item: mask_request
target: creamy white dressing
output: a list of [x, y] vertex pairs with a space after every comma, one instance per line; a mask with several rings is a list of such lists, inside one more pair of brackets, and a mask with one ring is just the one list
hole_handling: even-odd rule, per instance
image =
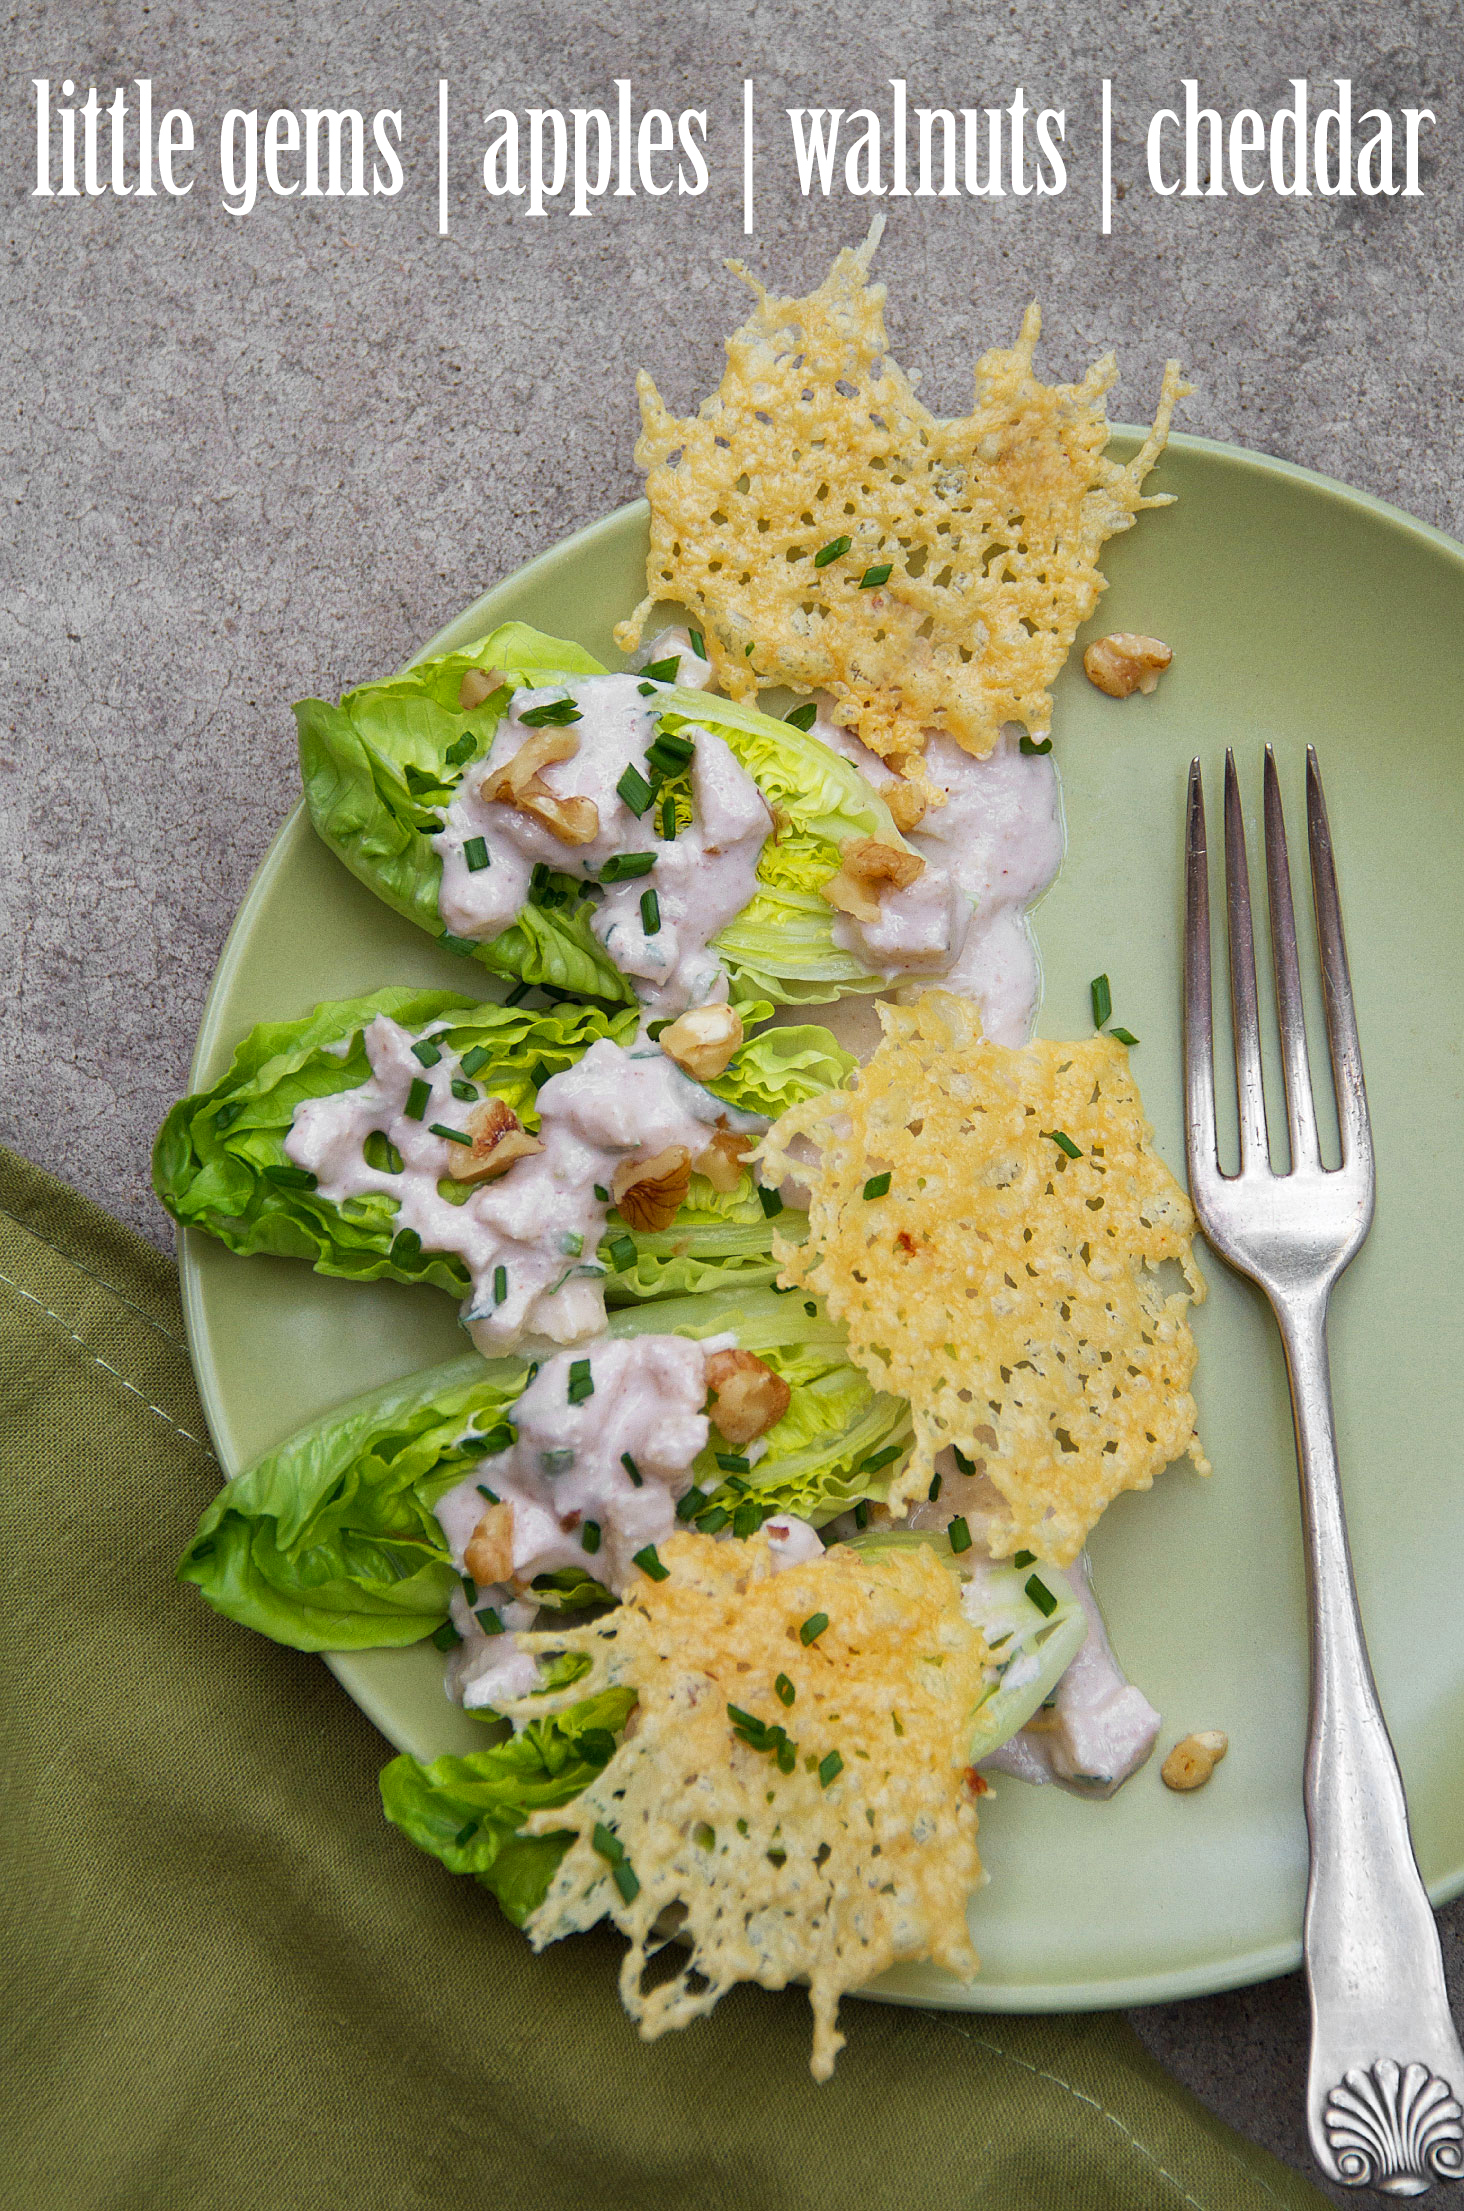
[[[597, 885], [607, 861], [631, 853], [654, 856], [648, 873], [604, 886], [590, 912], [590, 929], [631, 984], [648, 1014], [675, 1015], [690, 1006], [726, 998], [726, 975], [709, 942], [754, 897], [758, 860], [773, 823], [766, 801], [719, 734], [696, 725], [679, 732], [696, 744], [691, 766], [692, 821], [670, 839], [661, 837], [656, 803], [638, 817], [617, 789], [628, 767], [650, 781], [645, 756], [658, 734], [656, 690], [642, 696], [643, 679], [621, 672], [519, 691], [495, 734], [487, 767], [475, 766], [465, 775], [432, 842], [443, 863], [438, 912], [452, 934], [490, 941], [511, 924], [527, 902], [535, 864]], [[566, 731], [578, 741], [574, 755], [539, 770], [542, 785], [555, 799], [589, 799], [598, 815], [598, 833], [585, 844], [567, 844], [524, 807], [496, 802], [485, 795], [522, 746], [540, 733], [522, 719], [527, 712], [569, 698], [581, 715]], [[645, 893], [654, 892], [658, 927], [645, 927]], [[472, 867], [467, 848], [479, 839], [489, 864]]]
[[[474, 1106], [452, 1096], [451, 1081], [462, 1078], [459, 1058], [444, 1048], [439, 1064], [424, 1069], [412, 1051], [415, 1035], [381, 1014], [363, 1032], [372, 1079], [351, 1091], [301, 1102], [283, 1147], [291, 1161], [316, 1175], [318, 1192], [335, 1203], [373, 1194], [397, 1200], [396, 1229], [415, 1232], [424, 1248], [460, 1258], [473, 1284], [461, 1312], [469, 1334], [484, 1353], [501, 1352], [529, 1334], [568, 1344], [604, 1328], [604, 1272], [595, 1255], [609, 1209], [594, 1188], [608, 1189], [620, 1163], [680, 1144], [697, 1159], [719, 1126], [754, 1135], [767, 1123], [732, 1108], [686, 1076], [655, 1044], [597, 1041], [574, 1066], [550, 1078], [537, 1093], [542, 1152], [517, 1160], [501, 1178], [472, 1187], [462, 1204], [441, 1196], [437, 1186], [464, 1157], [463, 1148], [433, 1133], [432, 1123], [464, 1131]], [[379, 1129], [403, 1159], [401, 1173], [373, 1168], [365, 1157], [366, 1138]], [[419, 1119], [405, 1111], [415, 1082], [426, 1084], [429, 1096]]]
[[[919, 944], [918, 899], [927, 877], [933, 878], [925, 897], [932, 907], [950, 890], [971, 911], [970, 923], [953, 938], [952, 954], [939, 978], [942, 986], [977, 1002], [986, 1034], [996, 1043], [1015, 1047], [1029, 1040], [1041, 983], [1038, 956], [1026, 912], [1051, 884], [1063, 858], [1064, 836], [1058, 779], [1051, 755], [1022, 754], [1019, 729], [1008, 724], [991, 755], [976, 760], [943, 735], [928, 738], [924, 758], [931, 781], [947, 793], [945, 805], [930, 809], [905, 841], [927, 861], [925, 872], [906, 891], [883, 893], [881, 923], [875, 929], [840, 916], [835, 939], [857, 952], [864, 944], [893, 981], [900, 974], [924, 972], [934, 964], [927, 950], [908, 958], [904, 941]], [[876, 789], [886, 792], [896, 779], [884, 761], [823, 712], [813, 725], [813, 733], [854, 764]]]
[[1037, 1784], [1055, 1781], [1082, 1795], [1108, 1797], [1150, 1757], [1162, 1718], [1124, 1673], [1115, 1656], [1091, 1584], [1090, 1562], [1085, 1551], [1066, 1574], [1088, 1617], [1088, 1637], [1059, 1681], [1050, 1705], [982, 1763], [984, 1769], [998, 1770]]

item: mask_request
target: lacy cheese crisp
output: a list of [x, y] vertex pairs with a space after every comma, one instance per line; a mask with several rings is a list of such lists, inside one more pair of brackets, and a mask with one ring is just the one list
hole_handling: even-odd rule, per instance
[[1103, 355], [1076, 385], [1045, 385], [1032, 372], [1041, 314], [1029, 307], [1016, 345], [980, 357], [972, 413], [949, 421], [931, 414], [887, 349], [882, 286], [868, 282], [879, 222], [861, 249], [842, 251], [821, 287], [804, 299], [775, 298], [734, 262], [758, 298], [752, 317], [729, 341], [722, 385], [689, 420], [669, 411], [648, 374], [638, 378], [643, 427], [636, 451], [652, 512], [646, 599], [616, 636], [629, 651], [656, 600], [677, 600], [698, 623], [721, 688], [739, 700], [778, 684], [831, 692], [837, 719], [877, 752], [914, 772], [928, 732], [944, 732], [978, 757], [991, 751], [1006, 720], [1040, 738], [1051, 728], [1051, 684], [1107, 582], [1096, 565], [1104, 542], [1166, 496], [1144, 497], [1141, 487], [1163, 448], [1182, 384], [1177, 362], [1167, 363], [1152, 431], [1126, 465], [1107, 459], [1106, 394], [1118, 375], [1113, 355]]
[[[1186, 1308], [1205, 1294], [1191, 1251], [1195, 1222], [1187, 1199], [1154, 1149], [1125, 1047], [1104, 1034], [1080, 1044], [1037, 1041], [1017, 1051], [985, 1042], [974, 1005], [943, 992], [926, 992], [914, 1006], [881, 1005], [884, 1040], [849, 1089], [794, 1107], [777, 1122], [762, 1147], [765, 1179], [791, 1174], [811, 1183], [810, 1234], [805, 1245], [778, 1244], [783, 1280], [816, 1290], [849, 1332], [850, 1353], [879, 1387], [910, 1399], [917, 1445], [889, 1495], [892, 1510], [926, 1493], [938, 1449], [951, 1444], [985, 1467], [1010, 1515], [994, 1546], [1026, 1546], [1067, 1564], [1115, 1494], [1142, 1487], [1185, 1452], [1204, 1473], [1189, 1385], [1197, 1357]], [[812, 1171], [790, 1149], [802, 1136], [819, 1150]], [[1187, 1287], [1166, 1288], [1158, 1269], [1175, 1261]]]
[[[621, 1977], [622, 1998], [647, 2040], [710, 2010], [730, 1984], [748, 1979], [773, 1988], [805, 1975], [814, 2013], [813, 2075], [827, 2079], [843, 2039], [835, 2025], [840, 1996], [900, 1959], [931, 1959], [967, 1980], [977, 1971], [964, 1909], [982, 1876], [966, 1769], [971, 1717], [986, 1688], [987, 1645], [961, 1611], [957, 1582], [926, 1548], [872, 1560], [838, 1546], [818, 1560], [776, 1571], [765, 1534], [740, 1543], [685, 1533], [662, 1545], [653, 1576], [640, 1576], [617, 1612], [567, 1634], [524, 1638], [526, 1647], [587, 1652], [593, 1667], [560, 1701], [627, 1684], [639, 1693], [630, 1728], [611, 1761], [575, 1801], [531, 1817], [527, 1833], [574, 1832], [575, 1839], [526, 1929], [536, 1948], [609, 1916], [631, 1940]], [[658, 1919], [673, 1907], [690, 1956], [680, 1974], [648, 1991], [642, 1985]], [[547, 1699], [532, 1697], [522, 1711], [542, 1715]]]

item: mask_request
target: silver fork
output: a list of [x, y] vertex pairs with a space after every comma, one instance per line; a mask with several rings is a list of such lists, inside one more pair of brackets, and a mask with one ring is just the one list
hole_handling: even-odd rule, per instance
[[1310, 1075], [1282, 803], [1272, 749], [1265, 748], [1264, 816], [1271, 931], [1290, 1155], [1285, 1176], [1270, 1168], [1244, 821], [1233, 755], [1226, 758], [1225, 835], [1229, 952], [1241, 1171], [1221, 1172], [1216, 1140], [1206, 824], [1199, 760], [1189, 779], [1185, 972], [1185, 1062], [1188, 1165], [1194, 1208], [1211, 1244], [1267, 1294], [1281, 1332], [1292, 1395], [1310, 1599], [1311, 1702], [1304, 1789], [1311, 1862], [1302, 1938], [1312, 2019], [1307, 2122], [1315, 2160], [1332, 2181], [1407, 2197], [1464, 2175], [1464, 2058], [1449, 2012], [1438, 1933], [1412, 1850], [1403, 1786], [1375, 1688], [1357, 1605], [1339, 1478], [1326, 1337], [1330, 1290], [1365, 1241], [1375, 1208], [1372, 1140], [1327, 814], [1314, 750], [1307, 750], [1308, 835], [1328, 1037], [1342, 1148], [1340, 1169], [1322, 1167]]

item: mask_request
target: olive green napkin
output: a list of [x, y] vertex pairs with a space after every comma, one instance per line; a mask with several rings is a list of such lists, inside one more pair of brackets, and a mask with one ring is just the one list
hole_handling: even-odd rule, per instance
[[1323, 2201], [1305, 2182], [1221, 2126], [1160, 2072], [1120, 2020], [963, 2016], [848, 2002], [849, 2045], [826, 2087], [808, 2076], [809, 2013], [802, 1992], [735, 1991], [708, 2021], [644, 2047], [618, 2006], [616, 1938], [583, 1936], [535, 1958], [482, 1892], [419, 1854], [380, 1817], [375, 1780], [388, 1748], [316, 1660], [277, 1648], [215, 1617], [171, 1576], [180, 1549], [218, 1480], [184, 1348], [172, 1265], [108, 1216], [13, 1156], [0, 1152], [0, 1458], [9, 1613], [0, 1699], [7, 1815], [1, 1900], [8, 1976], [0, 2138], [7, 2199], [32, 2211], [106, 2206], [177, 2211], [466, 2211], [472, 2206], [781, 2211], [950, 2205], [992, 2211], [1305, 2206]]

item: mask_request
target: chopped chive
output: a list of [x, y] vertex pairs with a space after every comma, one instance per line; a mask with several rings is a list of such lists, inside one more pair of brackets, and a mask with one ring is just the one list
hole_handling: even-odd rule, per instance
[[817, 1306], [815, 1302], [811, 1301], [805, 1301], [803, 1310], [810, 1317], [817, 1317]]
[[1040, 741], [1035, 741], [1024, 733], [1019, 740], [1019, 753], [1029, 756], [1049, 754], [1052, 749], [1052, 740], [1050, 736]]
[[675, 762], [679, 768], [688, 765], [694, 757], [696, 749], [695, 740], [682, 734], [670, 732], [663, 728], [658, 734], [650, 749], [652, 753], [660, 752], [669, 760]]
[[431, 1640], [438, 1649], [445, 1652], [460, 1644], [464, 1640], [450, 1619], [443, 1622], [433, 1634]]
[[398, 1232], [393, 1239], [389, 1255], [396, 1264], [404, 1264], [420, 1256], [422, 1247], [420, 1235], [416, 1231], [405, 1229]]
[[843, 1769], [844, 1763], [838, 1750], [832, 1750], [820, 1762], [817, 1769], [820, 1785], [826, 1789]]
[[861, 1461], [859, 1471], [864, 1472], [876, 1472], [891, 1464], [902, 1455], [906, 1446], [896, 1443], [885, 1447]]
[[576, 1231], [564, 1231], [560, 1239], [560, 1250], [563, 1255], [577, 1257], [583, 1255], [584, 1243], [583, 1233]]
[[1105, 973], [1090, 981], [1090, 996], [1094, 1028], [1101, 1030], [1111, 1018], [1112, 1003], [1109, 979]]
[[480, 872], [490, 867], [490, 857], [485, 838], [480, 835], [469, 839], [464, 844], [463, 851], [465, 864], [470, 872]]
[[661, 1563], [655, 1545], [648, 1545], [633, 1555], [633, 1563], [640, 1567], [652, 1580], [660, 1582], [668, 1578], [669, 1570]]
[[943, 1475], [938, 1471], [933, 1474], [928, 1490], [928, 1500], [932, 1502], [937, 1501], [940, 1495], [943, 1484]]
[[499, 1613], [494, 1607], [486, 1606], [476, 1610], [474, 1616], [483, 1632], [487, 1636], [497, 1636], [504, 1632], [503, 1623]]
[[860, 1499], [854, 1509], [855, 1525], [862, 1530], [867, 1528], [869, 1519], [869, 1507], [867, 1499]]
[[729, 1473], [726, 1486], [738, 1497], [746, 1496], [750, 1486], [738, 1473]]
[[583, 1524], [581, 1533], [582, 1547], [587, 1554], [594, 1555], [600, 1550], [602, 1531], [599, 1523], [587, 1519]]
[[564, 697], [524, 712], [519, 718], [523, 726], [534, 728], [546, 726], [567, 726], [578, 721], [583, 717], [571, 697]]
[[695, 1524], [700, 1531], [708, 1535], [716, 1535], [728, 1524], [732, 1516], [724, 1506], [713, 1506], [710, 1510], [698, 1515]]
[[745, 657], [751, 657], [755, 649], [755, 640], [748, 642], [744, 647], [744, 653]]
[[605, 884], [632, 879], [649, 873], [656, 864], [656, 855], [652, 853], [637, 852], [613, 855], [605, 861], [600, 871], [600, 881]]
[[478, 1457], [499, 1456], [517, 1440], [517, 1432], [512, 1425], [505, 1421], [499, 1421], [491, 1429], [476, 1435], [470, 1435], [462, 1440], [460, 1447]]
[[438, 1064], [443, 1056], [436, 1043], [429, 1039], [423, 1039], [413, 1044], [411, 1048], [413, 1055], [423, 1067], [429, 1068]]
[[783, 1211], [783, 1200], [779, 1190], [759, 1185], [757, 1194], [765, 1217], [771, 1220]]
[[754, 1499], [748, 1499], [737, 1506], [732, 1516], [732, 1530], [734, 1537], [744, 1541], [761, 1527], [764, 1516], [764, 1508]]
[[431, 1097], [431, 1085], [423, 1078], [415, 1078], [411, 1083], [404, 1109], [405, 1117], [418, 1121], [422, 1120]]
[[675, 1509], [676, 1519], [689, 1523], [709, 1501], [707, 1493], [694, 1486], [677, 1502]]
[[628, 1451], [621, 1454], [620, 1462], [626, 1471], [633, 1485], [638, 1488], [643, 1487], [643, 1478], [632, 1455]]
[[547, 1475], [554, 1476], [570, 1471], [575, 1463], [575, 1454], [572, 1448], [562, 1446], [539, 1451], [539, 1462], [541, 1471]]
[[878, 588], [887, 583], [892, 572], [892, 564], [884, 563], [869, 567], [860, 578], [858, 588], [862, 590]]
[[695, 629], [689, 629], [688, 634], [691, 645], [698, 658], [705, 660], [707, 657], [703, 633]]
[[1068, 1158], [1077, 1159], [1083, 1156], [1080, 1147], [1063, 1131], [1059, 1129], [1040, 1132], [1043, 1137], [1054, 1142]]
[[813, 701], [808, 701], [788, 713], [784, 718], [784, 722], [805, 732], [810, 730], [817, 717], [817, 704]]
[[492, 1055], [486, 1046], [478, 1045], [473, 1047], [462, 1056], [461, 1065], [464, 1075], [471, 1077], [476, 1075], [489, 1061]]
[[477, 1833], [481, 1825], [481, 1821], [476, 1819], [471, 1821], [460, 1830], [454, 1837], [454, 1845], [460, 1848], [465, 1846]]
[[1108, 1031], [1112, 1037], [1127, 1047], [1132, 1048], [1138, 1046], [1140, 1039], [1125, 1027], [1115, 1026]]
[[811, 1646], [829, 1625], [829, 1615], [820, 1611], [809, 1616], [800, 1626], [799, 1631], [800, 1642], [806, 1647]]
[[970, 1458], [957, 1446], [952, 1445], [952, 1454], [961, 1473], [969, 1478], [974, 1477], [975, 1471], [974, 1461]]
[[314, 1190], [317, 1186], [317, 1178], [313, 1172], [291, 1165], [271, 1165], [264, 1168], [264, 1177], [274, 1185], [287, 1189]]
[[537, 1059], [531, 1067], [529, 1072], [531, 1082], [536, 1090], [542, 1087], [550, 1078], [550, 1072], [542, 1059]]
[[606, 1247], [608, 1255], [616, 1272], [626, 1271], [636, 1264], [637, 1252], [633, 1238], [628, 1234], [621, 1234], [611, 1238]]
[[607, 1188], [596, 1183], [593, 1187], [593, 1194], [598, 1201], [607, 1205], [610, 1201], [610, 1194]]
[[465, 1574], [461, 1577], [464, 1594], [470, 1608], [476, 1605], [478, 1596], [478, 1591], [476, 1583], [470, 1575]]
[[625, 1857], [624, 1849], [617, 1836], [602, 1823], [596, 1823], [592, 1831], [592, 1848], [611, 1865], [622, 1863]]
[[617, 794], [633, 814], [640, 817], [650, 805], [654, 794], [651, 786], [633, 765], [628, 765], [616, 785]]
[[642, 925], [645, 935], [650, 936], [660, 933], [661, 921], [658, 896], [654, 888], [642, 893], [640, 900], [640, 909]]
[[503, 1002], [507, 1006], [517, 1006], [529, 993], [534, 986], [527, 980], [522, 980], [507, 993]]
[[477, 738], [473, 730], [467, 729], [445, 750], [444, 757], [445, 762], [458, 767], [471, 758], [476, 748]]
[[796, 1687], [786, 1673], [781, 1673], [775, 1678], [774, 1689], [780, 1703], [786, 1708], [791, 1707], [796, 1699]]
[[673, 796], [667, 795], [662, 802], [660, 817], [660, 833], [663, 841], [674, 841], [677, 831], [675, 802]]
[[717, 1465], [725, 1472], [740, 1474], [744, 1474], [750, 1471], [750, 1461], [741, 1454], [717, 1451], [715, 1455]]
[[454, 1078], [450, 1086], [453, 1096], [463, 1102], [477, 1102], [479, 1095], [476, 1085]]
[[[786, 1740], [776, 1746], [776, 1762], [780, 1771], [786, 1775], [794, 1771], [797, 1758], [797, 1745]], [[775, 1863], [783, 1862], [787, 1858], [784, 1852], [782, 1860], [774, 1859]]]
[[1014, 1568], [1020, 1568], [1032, 1565], [1036, 1562], [1036, 1554], [1029, 1549], [1021, 1549], [1014, 1554], [1012, 1562]]
[[582, 1403], [594, 1394], [594, 1383], [590, 1360], [586, 1358], [571, 1362], [568, 1372], [568, 1401], [572, 1404]]
[[814, 556], [813, 566], [819, 570], [846, 554], [851, 548], [852, 540], [848, 535], [842, 535], [826, 543]]
[[868, 1178], [863, 1187], [863, 1196], [866, 1201], [882, 1197], [888, 1193], [891, 1183], [891, 1173], [887, 1171]]
[[475, 1485], [478, 1492], [489, 1504], [496, 1504], [500, 1502], [498, 1495], [487, 1484], [479, 1483]]
[[462, 1130], [455, 1129], [447, 1125], [434, 1123], [429, 1125], [430, 1132], [447, 1141], [471, 1148], [473, 1141], [472, 1137]]
[[495, 1306], [503, 1304], [506, 1300], [508, 1293], [508, 1279], [506, 1266], [501, 1264], [495, 1267], [492, 1280], [492, 1293]]
[[1028, 1578], [1024, 1586], [1026, 1595], [1044, 1617], [1051, 1617], [1057, 1608], [1058, 1600], [1045, 1583], [1035, 1573]]
[[670, 1017], [651, 1022], [647, 1028], [647, 1036], [651, 1042], [658, 1041], [663, 1032], [674, 1023]]
[[642, 671], [645, 676], [655, 682], [674, 683], [679, 671], [680, 655], [672, 655], [655, 662], [647, 664]]
[[692, 755], [690, 750], [684, 752], [678, 749], [685, 741], [662, 735], [647, 749], [646, 762], [662, 782], [677, 777], [683, 772]]
[[640, 1883], [630, 1863], [624, 1860], [611, 1868], [611, 1877], [619, 1893], [626, 1904], [632, 1903], [640, 1892]]
[[655, 688], [654, 684], [646, 682], [642, 682], [637, 686], [639, 694], [643, 697], [648, 697], [654, 694]]
[[478, 948], [476, 940], [462, 937], [448, 931], [442, 931], [437, 940], [442, 948], [457, 957], [464, 958], [472, 956]]
[[963, 1516], [955, 1516], [949, 1524], [947, 1531], [948, 1538], [952, 1552], [956, 1554], [963, 1553], [972, 1546], [972, 1538], [967, 1519]]

